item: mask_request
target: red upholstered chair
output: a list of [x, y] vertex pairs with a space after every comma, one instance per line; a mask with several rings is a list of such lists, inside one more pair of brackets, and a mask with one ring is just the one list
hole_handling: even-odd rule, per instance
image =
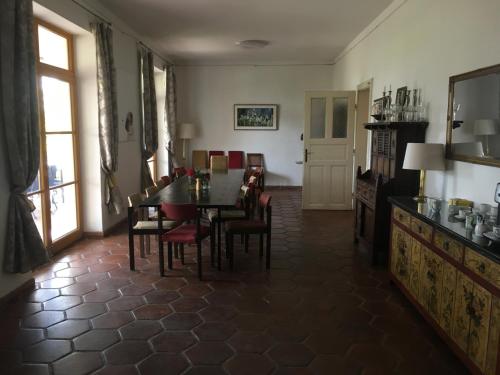
[[163, 182], [165, 186], [165, 187], [169, 185], [171, 181], [170, 177], [168, 176], [161, 176], [160, 178]]
[[226, 223], [226, 243], [231, 269], [234, 265], [234, 255], [233, 240], [235, 234], [241, 234], [247, 236], [253, 234], [259, 234], [259, 253], [262, 258], [263, 254], [263, 238], [266, 233], [266, 269], [270, 269], [271, 241], [271, 220], [272, 216], [271, 195], [264, 193], [262, 193], [259, 198], [259, 218], [255, 220], [246, 220], [230, 221]]
[[241, 151], [228, 151], [228, 155], [229, 159], [228, 166], [229, 169], [243, 169], [243, 152]]
[[176, 179], [183, 176], [187, 173], [187, 171], [185, 167], [178, 167], [174, 168], [174, 179]]
[[[200, 215], [195, 204], [175, 204], [163, 203], [161, 209], [165, 216], [172, 220], [185, 223], [166, 233], [162, 237], [163, 241], [167, 242], [168, 246], [168, 265], [169, 269], [172, 269], [172, 252], [173, 244], [187, 245], [196, 244], [197, 246], [197, 252], [198, 274], [199, 278], [202, 279], [202, 261], [201, 244], [203, 239], [209, 236], [209, 228], [200, 225]], [[184, 265], [184, 253], [181, 249], [181, 261]], [[195, 223], [186, 223], [194, 220]]]

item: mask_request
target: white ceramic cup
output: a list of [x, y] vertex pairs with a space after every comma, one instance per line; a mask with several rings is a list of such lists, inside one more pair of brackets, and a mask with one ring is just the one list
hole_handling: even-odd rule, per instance
[[466, 214], [470, 212], [471, 212], [470, 208], [465, 208], [467, 209], [460, 209], [459, 212], [459, 217], [464, 218], [465, 218]]
[[500, 238], [500, 225], [494, 225], [492, 230], [493, 230], [494, 235], [499, 238]]
[[483, 204], [485, 203], [479, 205], [479, 209], [480, 213], [484, 215], [484, 214], [488, 213], [491, 209], [491, 205], [487, 204]]

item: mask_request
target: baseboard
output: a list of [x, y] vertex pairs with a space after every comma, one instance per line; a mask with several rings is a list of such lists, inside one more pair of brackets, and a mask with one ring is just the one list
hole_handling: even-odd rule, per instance
[[84, 232], [83, 235], [85, 238], [92, 239], [99, 239], [107, 236], [117, 229], [119, 227], [123, 225], [127, 222], [127, 217], [124, 218], [103, 231], [88, 232]]
[[35, 287], [35, 280], [34, 278], [30, 278], [21, 285], [4, 296], [0, 298], [0, 310], [4, 309], [8, 303], [16, 299], [21, 295], [25, 293], [27, 290], [32, 289]]
[[282, 186], [272, 185], [267, 185], [266, 184], [265, 189], [282, 190], [298, 190], [298, 191], [302, 190], [302, 186], [286, 186], [280, 185]]

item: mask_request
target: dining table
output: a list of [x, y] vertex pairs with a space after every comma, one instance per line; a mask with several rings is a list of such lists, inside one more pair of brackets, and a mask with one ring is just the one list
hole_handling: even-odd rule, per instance
[[[208, 188], [196, 190], [192, 177], [186, 176], [179, 177], [170, 184], [155, 194], [141, 202], [140, 207], [155, 208], [158, 212], [158, 240], [159, 256], [163, 258], [163, 242], [161, 236], [163, 232], [162, 224], [161, 205], [165, 203], [180, 204], [194, 204], [200, 209], [216, 209], [219, 218], [221, 215], [221, 211], [227, 209], [234, 209], [240, 197], [240, 188], [243, 182], [244, 176], [244, 169], [230, 169], [226, 171], [213, 171], [209, 173], [209, 181]], [[220, 271], [221, 268], [221, 222], [217, 221], [217, 266]]]

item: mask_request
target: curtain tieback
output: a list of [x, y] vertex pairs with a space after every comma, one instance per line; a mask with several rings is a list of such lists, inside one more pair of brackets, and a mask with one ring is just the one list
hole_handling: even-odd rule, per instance
[[36, 210], [36, 207], [32, 200], [29, 199], [26, 193], [22, 192], [23, 193], [15, 192], [14, 192], [24, 203], [31, 213], [32, 212]]

